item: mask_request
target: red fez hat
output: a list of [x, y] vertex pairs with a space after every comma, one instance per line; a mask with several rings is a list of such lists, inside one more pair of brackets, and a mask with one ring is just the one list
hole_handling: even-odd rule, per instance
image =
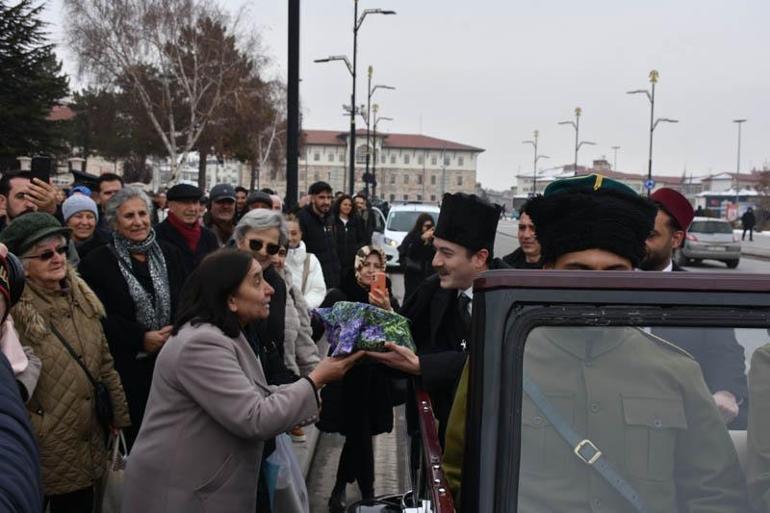
[[687, 231], [694, 217], [694, 211], [691, 204], [682, 194], [675, 190], [668, 188], [661, 188], [652, 193], [650, 199], [662, 207], [662, 209], [674, 219], [682, 230]]

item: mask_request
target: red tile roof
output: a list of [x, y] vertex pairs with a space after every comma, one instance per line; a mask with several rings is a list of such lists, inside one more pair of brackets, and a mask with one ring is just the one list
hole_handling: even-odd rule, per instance
[[[423, 135], [411, 134], [387, 133], [378, 132], [377, 135], [384, 138], [383, 145], [387, 148], [398, 148], [444, 150], [466, 151], [479, 153], [485, 151], [484, 149]], [[304, 144], [338, 146], [344, 146], [349, 132], [344, 132], [328, 130], [304, 130]], [[356, 132], [358, 137], [365, 136], [366, 132], [362, 129]]]
[[75, 113], [69, 106], [63, 105], [55, 105], [51, 110], [47, 118], [50, 121], [67, 121], [72, 119], [75, 117]]

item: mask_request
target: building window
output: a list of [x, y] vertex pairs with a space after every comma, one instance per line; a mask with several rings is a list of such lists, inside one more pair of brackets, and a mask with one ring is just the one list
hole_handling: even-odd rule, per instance
[[450, 158], [449, 156], [445, 156], [444, 159], [444, 166], [449, 166], [450, 164]]
[[463, 179], [462, 175], [458, 175], [457, 178], [457, 184], [458, 186], [462, 186], [463, 184]]
[[333, 153], [329, 153], [328, 156], [328, 160], [329, 162], [333, 162], [334, 160], [334, 155]]
[[320, 161], [320, 153], [316, 152], [315, 154], [314, 152], [314, 161]]
[[386, 157], [383, 153], [383, 155], [381, 155], [381, 162], [382, 164], [386, 163]]
[[408, 175], [404, 175], [403, 178], [404, 179], [403, 182], [405, 185], [409, 183], [409, 177]]
[[461, 156], [459, 156], [458, 159], [458, 166], [463, 166], [464, 164], [464, 158]]
[[409, 164], [410, 162], [410, 156], [407, 154], [406, 154], [403, 156], [404, 164]]
[[432, 156], [431, 161], [431, 165], [436, 166], [437, 164], [437, 158], [436, 156]]
[[431, 178], [431, 185], [436, 185], [436, 175], [432, 175]]
[[420, 165], [424, 165], [424, 160], [425, 160], [423, 155], [420, 155], [418, 158], [418, 164]]
[[345, 160], [345, 153], [343, 152], [339, 154], [339, 159], [338, 157], [339, 162], [344, 162]]
[[406, 201], [410, 200], [409, 199], [409, 195], [408, 194], [404, 194], [403, 196], [403, 200]]
[[422, 196], [421, 194], [417, 194], [417, 199], [418, 201], [422, 201]]
[[356, 152], [356, 163], [360, 164], [364, 164], [366, 163], [366, 159], [368, 152], [368, 146], [364, 144], [357, 147]]
[[436, 195], [431, 195], [431, 197], [430, 197], [432, 202], [435, 202], [436, 200]]
[[391, 185], [395, 185], [396, 181], [396, 177], [395, 175], [391, 175], [390, 178], [390, 183]]
[[390, 202], [394, 202], [395, 200], [395, 194], [390, 194], [389, 199], [390, 197]]
[[397, 163], [396, 162], [396, 157], [395, 155], [391, 155], [390, 163], [393, 164]]
[[422, 175], [418, 175], [417, 177], [417, 181], [418, 185], [422, 185], [423, 183], [423, 177]]
[[316, 181], [320, 180], [320, 176], [318, 172], [316, 171], [314, 174], [314, 180]]
[[327, 181], [331, 183], [332, 173], [330, 170], [327, 174]]

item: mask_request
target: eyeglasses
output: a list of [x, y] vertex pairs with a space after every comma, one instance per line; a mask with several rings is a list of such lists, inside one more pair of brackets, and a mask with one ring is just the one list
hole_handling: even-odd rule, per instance
[[68, 246], [64, 245], [56, 248], [55, 250], [47, 250], [42, 253], [38, 255], [33, 255], [22, 257], [25, 259], [38, 259], [42, 261], [47, 261], [53, 258], [55, 253], [57, 253], [60, 255], [65, 255], [68, 251]]
[[268, 255], [275, 255], [282, 248], [277, 244], [269, 243], [265, 243], [262, 241], [257, 239], [249, 240], [249, 248], [254, 252], [258, 252], [265, 246]]

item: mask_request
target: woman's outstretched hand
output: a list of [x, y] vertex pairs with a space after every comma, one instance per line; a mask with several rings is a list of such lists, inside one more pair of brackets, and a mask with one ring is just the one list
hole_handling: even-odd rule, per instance
[[347, 356], [341, 357], [327, 357], [322, 360], [308, 376], [313, 382], [319, 388], [329, 383], [341, 380], [348, 371], [361, 359], [365, 356], [366, 352], [360, 351]]

